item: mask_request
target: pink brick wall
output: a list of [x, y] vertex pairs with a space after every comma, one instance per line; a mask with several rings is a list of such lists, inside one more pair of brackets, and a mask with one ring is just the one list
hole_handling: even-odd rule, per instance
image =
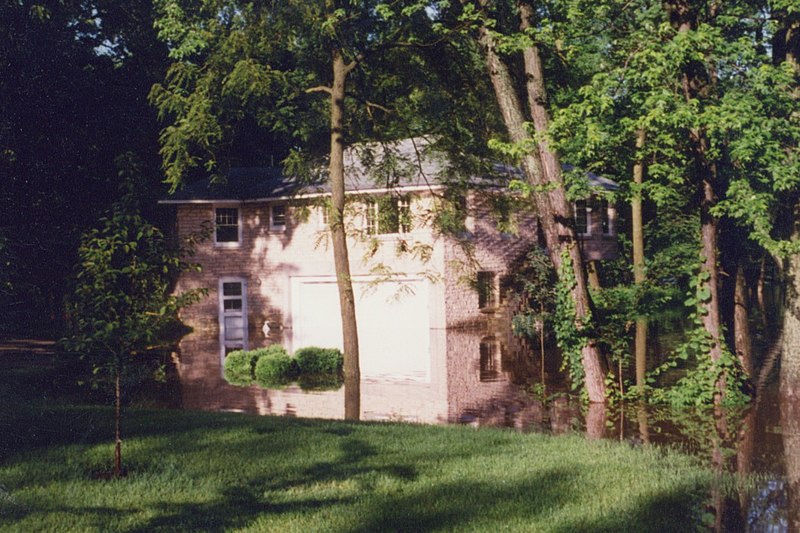
[[[332, 253], [316, 207], [290, 207], [285, 232], [269, 231], [269, 207], [262, 203], [241, 204], [242, 242], [239, 248], [217, 248], [211, 239], [199, 245], [194, 260], [203, 266], [202, 272], [186, 272], [179, 281], [177, 290], [201, 287], [210, 289], [207, 298], [183, 311], [182, 320], [194, 330], [182, 340], [177, 358], [184, 405], [191, 408], [244, 410], [252, 412], [338, 418], [342, 415], [341, 393], [305, 393], [296, 389], [265, 391], [255, 387], [242, 389], [228, 385], [222, 377], [219, 336], [217, 287], [220, 277], [237, 277], [247, 279], [248, 341], [250, 349], [276, 343], [288, 345], [291, 338], [290, 281], [293, 276], [334, 276]], [[497, 313], [480, 310], [474, 283], [476, 271], [495, 271], [499, 281], [509, 273], [509, 265], [536, 245], [536, 221], [530, 216], [519, 221], [519, 235], [499, 234], [484, 196], [474, 195], [470, 200], [469, 234], [465, 236], [471, 255], [454, 239], [437, 236], [430, 228], [418, 227], [403, 238], [411, 245], [419, 243], [429, 246], [433, 254], [426, 265], [407, 254], [397, 255], [398, 236], [380, 237], [377, 252], [367, 243], [350, 239], [351, 275], [368, 276], [376, 264], [383, 264], [396, 273], [418, 273], [424, 270], [441, 278], [430, 289], [431, 370], [429, 383], [415, 385], [414, 409], [395, 407], [395, 400], [410, 400], [407, 388], [366, 381], [363, 387], [364, 418], [380, 418], [388, 412], [403, 418], [428, 422], [451, 419], [469, 408], [469, 395], [500, 395], [502, 385], [480, 382], [479, 358], [481, 333], [444, 332], [444, 328], [468, 328], [486, 330], [508, 313], [502, 304]], [[182, 237], [198, 230], [203, 222], [214, 221], [214, 207], [210, 204], [184, 204], [177, 207], [177, 230]], [[431, 197], [417, 197], [411, 212], [429, 212]]]

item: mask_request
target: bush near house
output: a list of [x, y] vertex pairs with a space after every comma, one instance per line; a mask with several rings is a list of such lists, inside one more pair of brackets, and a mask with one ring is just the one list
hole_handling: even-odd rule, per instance
[[294, 355], [299, 371], [298, 383], [302, 390], [336, 390], [343, 385], [343, 355], [341, 351], [335, 348], [306, 347], [296, 351]]
[[283, 388], [293, 381], [297, 375], [297, 366], [295, 361], [290, 357], [285, 349], [279, 345], [273, 345], [263, 351], [265, 352], [258, 357], [255, 364], [254, 375], [256, 383], [262, 387], [267, 388]]
[[250, 351], [238, 350], [230, 353], [225, 357], [223, 375], [225, 380], [229, 383], [236, 386], [245, 387], [250, 386], [253, 381], [255, 364], [259, 355], [259, 350]]
[[294, 357], [290, 357], [284, 347], [276, 344], [269, 347], [246, 351], [241, 350], [232, 352], [226, 357], [224, 367], [224, 378], [232, 385], [246, 387], [255, 383], [265, 388], [283, 388], [296, 379], [303, 390], [336, 390], [342, 386], [343, 358], [341, 351], [335, 348], [306, 347], [296, 351]]

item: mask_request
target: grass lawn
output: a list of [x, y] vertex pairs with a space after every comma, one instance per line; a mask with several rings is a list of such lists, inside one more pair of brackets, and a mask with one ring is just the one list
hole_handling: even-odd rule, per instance
[[0, 531], [299, 531], [549, 531], [555, 532], [638, 531], [692, 531], [701, 515], [709, 476], [693, 459], [672, 453], [571, 437], [552, 437], [498, 430], [374, 423], [350, 423], [218, 413], [130, 409], [124, 421], [123, 458], [129, 477], [113, 481], [91, 480], [92, 472], [110, 469], [112, 457], [112, 411], [107, 407], [64, 402], [43, 394], [54, 382], [47, 369], [1, 368], [0, 394]]

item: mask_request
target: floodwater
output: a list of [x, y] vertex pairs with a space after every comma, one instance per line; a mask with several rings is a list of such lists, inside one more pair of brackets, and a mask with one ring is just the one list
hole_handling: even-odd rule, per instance
[[[709, 530], [723, 532], [800, 532], [800, 406], [782, 404], [777, 394], [776, 371], [758, 398], [747, 410], [735, 413], [716, 413], [688, 410], [670, 411], [623, 404], [608, 408], [597, 406], [586, 408], [567, 393], [557, 357], [527, 346], [508, 331], [459, 329], [453, 330], [431, 330], [429, 360], [424, 371], [399, 375], [361, 376], [361, 420], [390, 420], [423, 423], [448, 423], [484, 427], [505, 427], [524, 432], [543, 432], [551, 434], [584, 433], [589, 438], [615, 439], [633, 446], [673, 446], [699, 457], [715, 471], [715, 485], [706, 502], [703, 523]], [[281, 390], [266, 390], [255, 386], [242, 389], [225, 384], [220, 375], [211, 382], [207, 372], [201, 380], [182, 379], [182, 396], [185, 407], [240, 411], [289, 416], [343, 418], [343, 391], [309, 392], [294, 386]], [[402, 347], [387, 346], [381, 358], [405, 357]]]

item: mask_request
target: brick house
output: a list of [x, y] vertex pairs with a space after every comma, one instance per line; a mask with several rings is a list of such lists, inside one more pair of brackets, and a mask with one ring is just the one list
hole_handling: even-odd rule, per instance
[[[417, 158], [419, 148], [409, 140], [395, 146], [391, 165], [378, 161], [370, 179], [364, 167], [376, 159], [349, 151], [345, 157], [348, 203], [345, 223], [348, 229], [352, 280], [355, 288], [361, 357], [363, 418], [380, 418], [384, 414], [421, 421], [449, 420], [461, 416], [451, 411], [454, 398], [476, 393], [474, 381], [489, 383], [501, 367], [500, 355], [513, 339], [497, 340], [482, 334], [474, 339], [456, 331], [484, 330], [509, 312], [501, 283], [513, 263], [538, 243], [536, 219], [530, 214], [509, 218], [496, 212], [501, 193], [496, 176], [489, 180], [470, 179], [466, 194], [455, 200], [438, 178], [445, 166], [434, 153]], [[209, 222], [215, 226], [211, 238], [201, 243], [194, 258], [203, 268], [201, 272], [186, 272], [178, 282], [177, 290], [201, 287], [210, 288], [207, 298], [183, 311], [182, 320], [194, 330], [182, 340], [177, 358], [184, 406], [209, 409], [238, 409], [265, 413], [342, 417], [341, 393], [303, 393], [298, 390], [269, 391], [231, 387], [222, 378], [222, 362], [229, 351], [281, 343], [290, 353], [303, 346], [342, 346], [337, 284], [328, 232], [326, 183], [300, 185], [271, 168], [232, 169], [224, 186], [192, 185], [159, 203], [175, 206], [178, 236], [185, 237]], [[575, 214], [587, 259], [607, 259], [616, 254], [614, 205], [594, 200], [577, 204]], [[462, 212], [460, 231], [444, 234], [432, 222], [447, 201]], [[477, 374], [463, 377], [464, 348], [477, 357]], [[604, 189], [617, 188], [614, 183], [590, 174], [592, 185]], [[405, 172], [399, 172], [400, 161], [410, 162]]]

